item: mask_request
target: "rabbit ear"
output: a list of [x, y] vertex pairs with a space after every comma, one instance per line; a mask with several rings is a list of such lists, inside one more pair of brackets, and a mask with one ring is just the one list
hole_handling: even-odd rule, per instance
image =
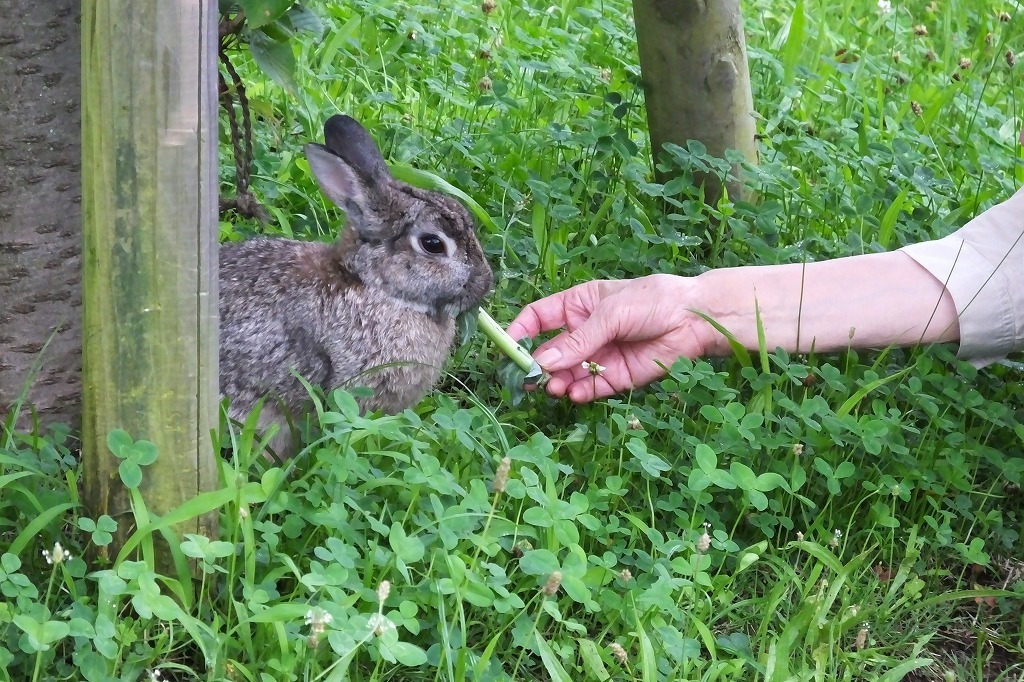
[[[373, 178], [366, 177], [354, 167], [326, 146], [315, 143], [310, 143], [305, 146], [305, 153], [311, 169], [323, 193], [336, 205], [344, 209], [346, 216], [346, 224], [353, 229], [364, 239], [381, 240], [391, 236], [387, 221], [377, 217], [377, 207], [381, 205], [380, 196], [384, 191], [379, 181]], [[391, 182], [388, 178], [382, 182]]]
[[307, 144], [304, 149], [312, 171], [325, 195], [334, 203], [345, 210], [348, 224], [364, 239], [379, 240], [391, 237], [394, 229], [393, 222], [376, 215], [386, 202], [381, 199], [387, 196], [394, 181], [383, 157], [370, 134], [353, 118], [343, 115], [334, 115], [324, 123], [325, 145], [314, 143]]
[[347, 162], [352, 168], [366, 179], [381, 182], [391, 179], [391, 175], [383, 157], [372, 137], [364, 127], [351, 117], [343, 115], [334, 115], [324, 123], [324, 133], [326, 146], [329, 150]]

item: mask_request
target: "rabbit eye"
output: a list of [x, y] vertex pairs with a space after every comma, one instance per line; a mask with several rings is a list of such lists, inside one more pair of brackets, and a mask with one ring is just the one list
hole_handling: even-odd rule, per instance
[[444, 241], [436, 235], [432, 234], [427, 234], [419, 237], [419, 244], [426, 253], [437, 255], [443, 255], [446, 251]]

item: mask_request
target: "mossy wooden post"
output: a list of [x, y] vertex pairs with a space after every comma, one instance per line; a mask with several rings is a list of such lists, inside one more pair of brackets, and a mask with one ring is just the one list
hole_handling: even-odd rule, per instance
[[[735, 149], [753, 164], [757, 162], [756, 131], [740, 0], [632, 0], [652, 150], [656, 161], [664, 143], [669, 142], [682, 146], [691, 138], [702, 142], [712, 156], [723, 158], [727, 149]], [[704, 184], [706, 201], [712, 205], [718, 202], [722, 187], [718, 176], [708, 174], [696, 179]], [[742, 184], [737, 182], [727, 185], [732, 199], [742, 196]]]
[[[210, 435], [217, 423], [218, 389], [217, 301], [216, 0], [84, 0], [82, 16], [83, 202], [83, 441], [85, 500], [92, 515], [110, 514], [118, 523], [117, 548], [134, 526], [129, 495], [118, 476], [119, 461], [107, 447], [107, 435], [116, 428], [156, 444], [160, 458], [145, 469], [140, 491], [150, 514], [160, 515], [216, 484], [216, 459]], [[211, 534], [215, 531], [213, 515], [178, 526], [177, 531]]]

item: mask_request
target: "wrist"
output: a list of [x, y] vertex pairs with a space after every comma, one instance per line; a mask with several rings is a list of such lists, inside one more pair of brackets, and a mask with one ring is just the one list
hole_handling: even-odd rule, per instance
[[720, 356], [731, 354], [731, 348], [726, 337], [705, 319], [704, 315], [716, 320], [711, 311], [714, 305], [714, 286], [708, 287], [707, 278], [702, 275], [695, 277], [685, 277], [677, 275], [659, 274], [650, 276], [658, 280], [657, 289], [663, 291], [667, 299], [676, 309], [668, 314], [676, 319], [676, 325], [679, 333], [683, 334], [687, 339], [688, 350], [686, 354], [691, 357]]
[[724, 284], [721, 280], [721, 270], [709, 270], [695, 277], [687, 279], [689, 290], [684, 300], [689, 308], [693, 334], [702, 349], [702, 356], [727, 356], [732, 354], [732, 348], [727, 337], [707, 320], [712, 320], [734, 334], [736, 330], [729, 330], [730, 320], [735, 320], [735, 311], [727, 309], [728, 297], [721, 296], [721, 291]]

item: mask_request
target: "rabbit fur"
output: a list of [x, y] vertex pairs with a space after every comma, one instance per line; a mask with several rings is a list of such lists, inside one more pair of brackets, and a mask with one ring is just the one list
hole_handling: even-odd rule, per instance
[[324, 124], [325, 144], [307, 143], [305, 155], [323, 193], [346, 212], [346, 226], [336, 243], [324, 243], [262, 237], [220, 247], [220, 392], [230, 398], [229, 417], [242, 421], [262, 396], [268, 397], [259, 416], [262, 430], [276, 422], [282, 429], [271, 447], [287, 457], [294, 441], [287, 422], [309, 411], [310, 396], [294, 373], [329, 391], [338, 387], [367, 386], [375, 392], [359, 404], [364, 411], [398, 412], [416, 403], [436, 384], [455, 338], [455, 316], [476, 306], [493, 285], [493, 275], [474, 230], [474, 222], [463, 205], [445, 195], [416, 188], [394, 179], [370, 134], [355, 119], [337, 114]]

